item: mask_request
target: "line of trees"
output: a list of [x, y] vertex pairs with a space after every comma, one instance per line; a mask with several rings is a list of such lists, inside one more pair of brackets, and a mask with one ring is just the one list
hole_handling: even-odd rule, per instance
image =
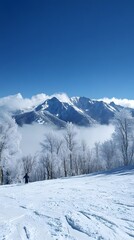
[[18, 159], [20, 151], [19, 147], [21, 138], [18, 132], [17, 124], [16, 124], [14, 119], [7, 115], [3, 115], [0, 119], [0, 183], [3, 184], [1, 183], [7, 184], [12, 182], [14, 178], [14, 180], [16, 180], [18, 173], [17, 169], [18, 163]]
[[34, 181], [64, 177], [82, 174], [86, 174], [97, 171], [104, 170], [108, 170], [120, 166], [134, 164], [134, 119], [129, 111], [124, 109], [115, 114], [114, 122], [115, 130], [110, 140], [101, 143], [97, 141], [92, 149], [83, 141], [78, 140], [75, 126], [71, 123], [67, 123], [65, 131], [50, 132], [44, 135], [44, 139], [41, 143], [41, 152], [34, 156], [24, 156], [20, 159], [18, 158], [20, 138], [17, 130], [17, 126], [14, 120], [8, 117], [4, 118], [0, 120], [0, 182], [5, 184], [20, 181], [22, 180], [22, 176], [27, 172], [30, 176], [30, 180]]

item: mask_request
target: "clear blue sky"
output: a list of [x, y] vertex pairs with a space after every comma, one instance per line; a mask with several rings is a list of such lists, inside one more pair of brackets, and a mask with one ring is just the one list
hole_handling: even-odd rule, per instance
[[58, 92], [65, 92], [70, 96], [87, 96], [91, 98], [112, 97], [134, 99], [134, 0], [37, 0], [0, 0], [0, 93], [0, 97], [20, 92], [25, 97], [30, 97], [35, 94], [43, 92], [47, 94], [52, 94]]

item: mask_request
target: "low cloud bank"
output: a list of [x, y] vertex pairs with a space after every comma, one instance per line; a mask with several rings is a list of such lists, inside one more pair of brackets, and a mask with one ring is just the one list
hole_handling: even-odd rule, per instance
[[109, 104], [111, 102], [113, 102], [117, 105], [124, 106], [122, 107], [134, 108], [134, 100], [124, 99], [119, 99], [112, 97], [114, 98], [105, 98], [107, 97], [100, 99], [95, 99], [99, 101], [103, 101]]
[[112, 135], [112, 134], [114, 131], [114, 126], [112, 125], [98, 125], [91, 127], [87, 128], [85, 127], [77, 128], [78, 135], [79, 139], [84, 140], [87, 144], [89, 147], [93, 147], [96, 142], [101, 142], [101, 143], [105, 141], [110, 139]]
[[[46, 134], [53, 131], [54, 132], [56, 133], [57, 137], [61, 137], [61, 134], [62, 136], [64, 130], [57, 130], [54, 128], [47, 126], [46, 126], [35, 124], [31, 125], [24, 125], [23, 127], [19, 127], [19, 131], [22, 137], [21, 144], [22, 155], [29, 155], [29, 154], [33, 155], [37, 152], [41, 151], [40, 141], [41, 143], [45, 135]], [[96, 125], [96, 126], [88, 128], [84, 127], [76, 127], [77, 137], [77, 138], [80, 143], [83, 139], [87, 144], [91, 149], [93, 147], [95, 142], [101, 142], [101, 143], [111, 138], [111, 136], [114, 131], [114, 126], [112, 125]]]

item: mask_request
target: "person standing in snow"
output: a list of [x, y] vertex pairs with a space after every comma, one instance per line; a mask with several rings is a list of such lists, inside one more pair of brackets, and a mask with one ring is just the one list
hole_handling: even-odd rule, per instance
[[25, 184], [27, 184], [29, 180], [29, 177], [27, 172], [23, 178], [25, 178]]

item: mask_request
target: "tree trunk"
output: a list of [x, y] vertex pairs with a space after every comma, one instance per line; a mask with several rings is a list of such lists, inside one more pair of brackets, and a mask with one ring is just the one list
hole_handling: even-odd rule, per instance
[[4, 184], [3, 183], [3, 171], [1, 167], [0, 168], [0, 185]]

